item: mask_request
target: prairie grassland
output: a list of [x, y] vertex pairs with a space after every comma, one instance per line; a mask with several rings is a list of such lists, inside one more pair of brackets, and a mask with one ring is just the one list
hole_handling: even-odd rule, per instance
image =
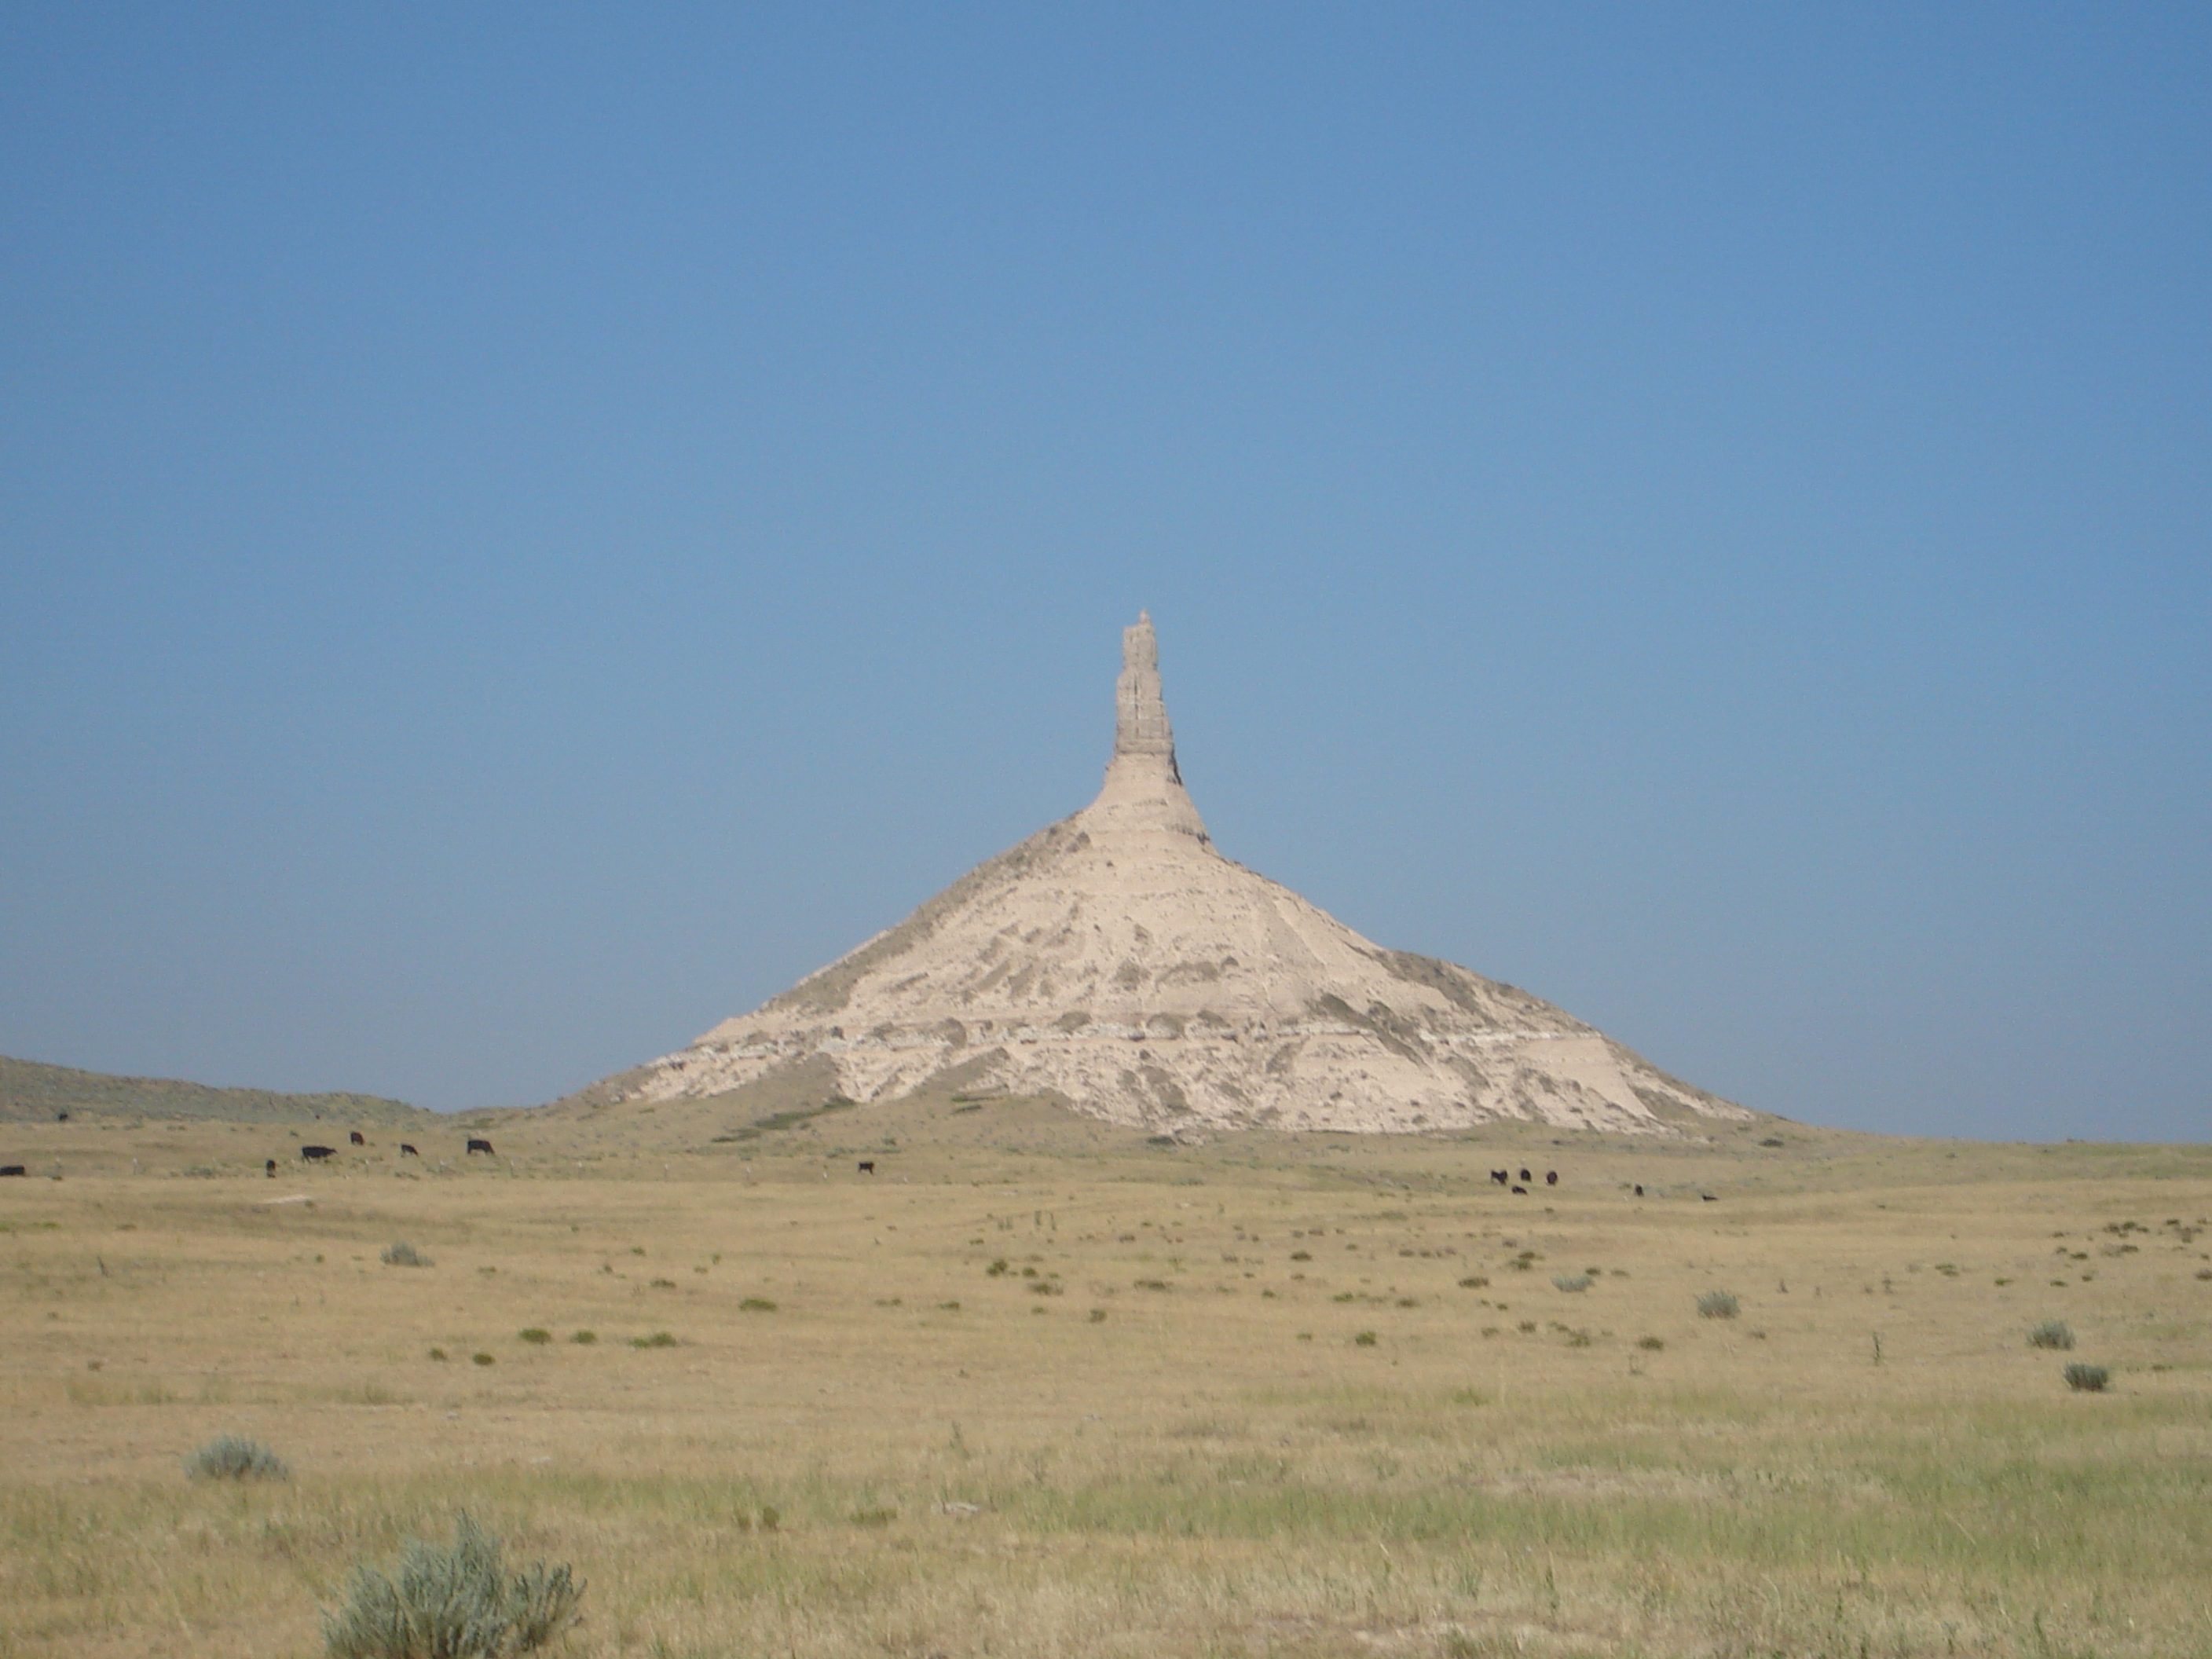
[[[1781, 1127], [1671, 1148], [1507, 1132], [1474, 1140], [1255, 1137], [1168, 1150], [1028, 1105], [945, 1103], [820, 1117], [727, 1147], [627, 1146], [617, 1124], [519, 1118], [497, 1127], [501, 1164], [348, 1152], [336, 1168], [258, 1173], [267, 1128], [122, 1123], [24, 1127], [9, 1142], [40, 1176], [0, 1188], [10, 1336], [0, 1371], [0, 1656], [308, 1655], [350, 1569], [471, 1513], [506, 1537], [511, 1559], [568, 1560], [589, 1583], [577, 1656], [1578, 1655], [2166, 1655], [2212, 1651], [2212, 1151], [1909, 1144]], [[225, 1431], [267, 1443], [293, 1468], [281, 1485], [188, 1481], [179, 1457]], [[2109, 1366], [2111, 1392], [2069, 1394], [2065, 1360]], [[2056, 1317], [2076, 1334], [2065, 1354], [2029, 1346], [2029, 1329]], [[1527, 1164], [1540, 1189], [1514, 1198], [1485, 1172]], [[1700, 1318], [1700, 1295], [1734, 1294], [1735, 1318]], [[429, 1265], [386, 1265], [399, 1242]]]

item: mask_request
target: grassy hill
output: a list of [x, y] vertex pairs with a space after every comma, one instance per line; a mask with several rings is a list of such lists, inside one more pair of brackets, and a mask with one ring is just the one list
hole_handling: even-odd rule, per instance
[[413, 1125], [434, 1119], [428, 1111], [397, 1100], [351, 1093], [291, 1094], [251, 1089], [212, 1087], [180, 1080], [117, 1076], [0, 1056], [0, 1121], [52, 1121], [62, 1112], [85, 1117], [213, 1120], [243, 1122], [341, 1121], [356, 1127]]

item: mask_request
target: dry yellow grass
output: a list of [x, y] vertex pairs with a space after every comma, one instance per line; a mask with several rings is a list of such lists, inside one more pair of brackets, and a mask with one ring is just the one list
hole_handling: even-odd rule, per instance
[[[521, 1559], [568, 1560], [590, 1582], [575, 1655], [2175, 1655], [2212, 1647], [2212, 1152], [2198, 1149], [2025, 1148], [1890, 1142], [1765, 1124], [1718, 1144], [1661, 1148], [1529, 1133], [1474, 1141], [1260, 1138], [1170, 1152], [1032, 1106], [949, 1101], [838, 1113], [702, 1152], [630, 1150], [651, 1124], [520, 1116], [496, 1125], [501, 1164], [349, 1152], [334, 1169], [258, 1169], [292, 1144], [264, 1127], [47, 1125], [10, 1132], [35, 1178], [0, 1184], [10, 1334], [0, 1376], [0, 1656], [307, 1655], [350, 1567], [474, 1512]], [[179, 1458], [218, 1432], [251, 1435], [290, 1461], [291, 1480], [258, 1487], [187, 1481]], [[2057, 1375], [2067, 1358], [2109, 1365], [2111, 1393], [2071, 1395]], [[1485, 1174], [1558, 1167], [1564, 1184], [1514, 1198]], [[2072, 1324], [2071, 1354], [2030, 1348], [2027, 1331], [2049, 1317]], [[1699, 1319], [1696, 1297], [1721, 1288], [1741, 1299], [1734, 1321]], [[431, 1265], [383, 1264], [403, 1240]]]

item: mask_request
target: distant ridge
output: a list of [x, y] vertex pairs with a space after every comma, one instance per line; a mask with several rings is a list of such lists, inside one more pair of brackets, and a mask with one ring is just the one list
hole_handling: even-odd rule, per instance
[[395, 1099], [348, 1093], [293, 1094], [251, 1089], [213, 1087], [182, 1080], [117, 1076], [0, 1055], [0, 1121], [52, 1121], [62, 1111], [75, 1116], [211, 1120], [251, 1122], [342, 1121], [349, 1125], [395, 1127], [434, 1119], [435, 1114]]

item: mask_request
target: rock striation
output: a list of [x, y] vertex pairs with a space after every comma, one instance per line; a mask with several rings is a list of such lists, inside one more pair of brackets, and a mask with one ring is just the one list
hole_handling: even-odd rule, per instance
[[1178, 1136], [1236, 1127], [1402, 1132], [1454, 1128], [1508, 1118], [1603, 1131], [1663, 1133], [1688, 1116], [1749, 1118], [1748, 1111], [1670, 1078], [1602, 1033], [1533, 995], [1446, 962], [1377, 946], [1291, 891], [1218, 854], [1182, 780], [1161, 685], [1156, 637], [1148, 614], [1124, 633], [1114, 750], [1094, 803], [971, 871], [905, 919], [750, 1013], [722, 1022], [688, 1047], [594, 1087], [600, 1102], [721, 1095], [797, 1066], [830, 1067], [842, 1094], [864, 1102], [896, 1098], [927, 1085], [1058, 1097], [1081, 1112]]

